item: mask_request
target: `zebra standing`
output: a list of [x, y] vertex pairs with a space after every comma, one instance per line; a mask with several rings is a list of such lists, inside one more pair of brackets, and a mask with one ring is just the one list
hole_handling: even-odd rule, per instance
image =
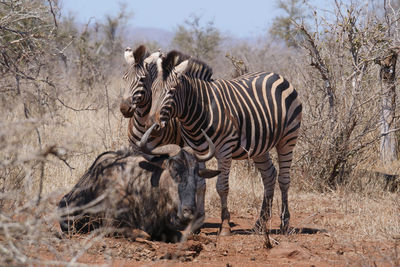
[[[129, 66], [123, 77], [125, 90], [120, 106], [120, 110], [125, 118], [129, 118], [128, 135], [130, 142], [132, 146], [137, 146], [141, 140], [146, 131], [146, 125], [151, 105], [151, 88], [154, 82], [158, 81], [156, 78], [160, 69], [162, 58], [161, 52], [157, 52], [149, 54], [143, 45], [138, 47], [135, 51], [128, 47], [125, 50], [124, 57]], [[147, 149], [152, 149], [159, 146], [169, 144], [176, 144], [182, 147], [184, 144], [181, 138], [180, 124], [177, 118], [169, 121], [165, 128], [166, 130], [155, 137], [151, 137], [147, 143]], [[206, 185], [204, 179], [199, 179], [197, 186], [197, 197], [198, 217], [204, 219], [204, 206]], [[201, 168], [205, 168], [204, 162], [199, 162]]]
[[259, 219], [255, 225], [266, 231], [266, 221], [270, 217], [276, 177], [276, 171], [268, 152], [274, 147], [277, 151], [279, 164], [279, 171], [278, 180], [282, 195], [281, 232], [287, 232], [290, 218], [288, 206], [288, 192], [290, 181], [290, 168], [292, 160], [292, 154], [296, 143], [301, 122], [302, 107], [296, 91], [290, 83], [278, 74], [273, 73], [259, 72], [245, 75], [231, 80], [211, 79], [212, 69], [202, 62], [188, 57], [176, 51], [171, 51], [162, 62], [159, 77], [161, 81], [153, 84], [152, 91], [152, 107], [147, 122], [148, 126], [156, 122], [159, 126], [154, 132], [161, 132], [167, 123], [176, 118], [180, 121], [182, 138], [184, 142], [195, 150], [204, 153], [207, 148], [206, 142], [201, 133], [203, 129], [216, 146], [216, 157], [221, 174], [218, 176], [217, 191], [221, 199], [221, 223], [220, 235], [230, 235], [230, 215], [227, 205], [227, 200], [229, 188], [229, 175], [232, 159], [243, 159], [252, 158], [263, 179], [264, 189], [264, 196]]

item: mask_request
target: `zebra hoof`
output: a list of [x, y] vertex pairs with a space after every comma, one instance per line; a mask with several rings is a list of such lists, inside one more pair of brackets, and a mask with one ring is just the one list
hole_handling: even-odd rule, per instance
[[268, 232], [267, 229], [266, 225], [266, 221], [261, 219], [258, 219], [255, 224], [252, 230], [253, 230], [254, 233], [259, 234], [264, 234]]
[[219, 232], [219, 236], [230, 236], [231, 234], [231, 229], [226, 227], [222, 227]]
[[289, 232], [289, 225], [288, 223], [286, 224], [281, 224], [280, 226], [280, 230], [281, 234], [287, 235]]

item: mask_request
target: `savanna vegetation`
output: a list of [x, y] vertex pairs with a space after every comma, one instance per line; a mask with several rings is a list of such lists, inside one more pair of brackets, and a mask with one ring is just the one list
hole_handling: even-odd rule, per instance
[[[165, 51], [176, 49], [205, 61], [212, 67], [216, 78], [231, 78], [247, 72], [262, 70], [276, 72], [287, 78], [295, 87], [303, 101], [303, 117], [301, 133], [295, 153], [290, 198], [292, 218], [299, 217], [296, 227], [312, 224], [327, 229], [333, 243], [365, 251], [340, 259], [333, 259], [333, 263], [368, 265], [385, 263], [394, 266], [399, 264], [398, 247], [400, 240], [399, 158], [400, 136], [397, 58], [400, 48], [400, 0], [372, 1], [333, 1], [330, 10], [317, 9], [306, 1], [294, 0], [280, 0], [275, 3], [283, 15], [275, 18], [270, 27], [255, 40], [241, 40], [220, 32], [211, 21], [204, 21], [201, 16], [193, 15], [176, 27], [172, 43], [144, 43], [151, 52], [161, 48]], [[125, 34], [129, 29], [128, 19], [133, 15], [122, 5], [119, 14], [111, 14], [100, 20], [90, 20], [81, 25], [73, 16], [64, 13], [58, 0], [15, 1], [5, 0], [0, 3], [0, 265], [75, 264], [106, 236], [105, 232], [96, 232], [78, 239], [64, 237], [60, 234], [56, 206], [62, 195], [70, 189], [98, 155], [107, 150], [114, 150], [127, 145], [127, 121], [119, 112], [122, 76], [127, 67], [123, 57], [124, 47], [136, 48], [140, 43], [130, 43]], [[232, 167], [229, 205], [234, 214], [257, 216], [262, 200], [262, 182], [251, 161], [234, 162]], [[213, 181], [207, 185], [207, 216], [219, 217], [219, 198]], [[279, 191], [277, 187], [273, 216], [279, 217]], [[290, 235], [286, 237], [275, 237], [275, 247], [283, 240], [291, 240]], [[108, 253], [103, 259], [110, 263], [114, 258]], [[302, 212], [309, 215], [301, 217]]]

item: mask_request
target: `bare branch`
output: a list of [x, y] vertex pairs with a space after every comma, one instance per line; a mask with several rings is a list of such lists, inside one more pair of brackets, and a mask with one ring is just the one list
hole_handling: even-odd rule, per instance
[[94, 108], [90, 108], [92, 104], [89, 104], [87, 107], [80, 109], [75, 108], [68, 105], [63, 102], [65, 101], [63, 101], [58, 97], [55, 98], [65, 107], [72, 110], [77, 112], [86, 111], [96, 111], [96, 109]]
[[53, 8], [53, 0], [48, 0], [49, 5], [50, 7], [50, 11], [53, 17], [54, 24], [57, 29], [58, 27], [58, 25], [55, 12]]

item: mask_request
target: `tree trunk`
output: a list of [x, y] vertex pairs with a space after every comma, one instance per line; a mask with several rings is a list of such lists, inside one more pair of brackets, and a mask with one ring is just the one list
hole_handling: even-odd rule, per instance
[[377, 63], [381, 66], [380, 70], [381, 92], [382, 101], [381, 122], [381, 159], [384, 165], [389, 164], [397, 159], [397, 145], [395, 117], [396, 97], [395, 74], [395, 70], [397, 58], [397, 53], [393, 51], [390, 51], [390, 55], [379, 61]]

